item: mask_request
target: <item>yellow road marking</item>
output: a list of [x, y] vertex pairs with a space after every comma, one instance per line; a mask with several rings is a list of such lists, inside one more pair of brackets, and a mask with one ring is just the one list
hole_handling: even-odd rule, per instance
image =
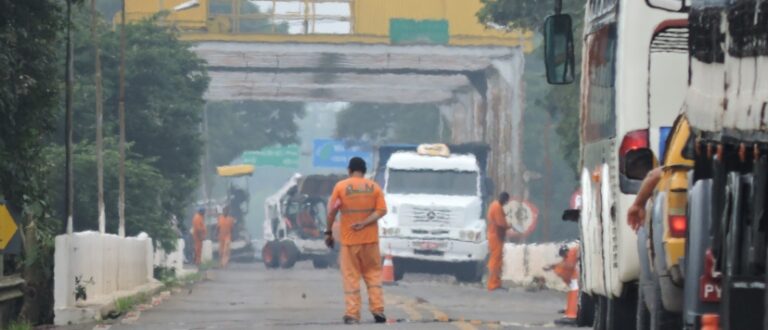
[[473, 325], [463, 321], [456, 321], [458, 322], [453, 322], [452, 325], [453, 325], [459, 329], [464, 330], [477, 330], [477, 328]]

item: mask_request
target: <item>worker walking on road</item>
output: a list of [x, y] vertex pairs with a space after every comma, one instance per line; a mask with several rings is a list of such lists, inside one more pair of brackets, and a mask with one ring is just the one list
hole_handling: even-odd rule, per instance
[[232, 236], [232, 231], [235, 223], [235, 219], [229, 215], [229, 206], [226, 206], [219, 217], [217, 226], [218, 226], [219, 253], [220, 263], [220, 267], [224, 268], [228, 265], [230, 256], [230, 247]]
[[201, 263], [201, 257], [203, 242], [207, 237], [207, 231], [204, 218], [205, 214], [205, 208], [199, 208], [193, 218], [192, 223], [192, 234], [194, 241], [194, 263], [199, 266]]
[[543, 268], [546, 271], [553, 271], [569, 288], [569, 294], [566, 303], [566, 308], [562, 311], [565, 315], [563, 319], [556, 320], [555, 324], [570, 325], [575, 325], [578, 311], [579, 269], [580, 250], [578, 246], [570, 247], [564, 243], [560, 248], [558, 253], [562, 261]]
[[505, 240], [506, 234], [509, 228], [503, 208], [509, 201], [510, 197], [507, 192], [502, 192], [496, 201], [492, 202], [489, 207], [487, 217], [487, 233], [489, 254], [488, 267], [488, 280], [487, 287], [490, 292], [501, 288], [501, 278], [503, 258], [503, 247]]
[[329, 200], [329, 210], [325, 235], [325, 241], [329, 248], [333, 248], [334, 242], [332, 230], [337, 213], [341, 213], [340, 237], [341, 245], [339, 258], [345, 297], [346, 310], [343, 320], [345, 324], [352, 324], [359, 323], [361, 305], [360, 282], [361, 277], [365, 281], [369, 298], [369, 308], [377, 324], [386, 322], [382, 289], [381, 270], [382, 266], [379, 248], [378, 227], [377, 221], [386, 214], [387, 209], [382, 190], [375, 182], [364, 178], [367, 169], [365, 161], [361, 158], [355, 157], [348, 162], [349, 178], [337, 183]]

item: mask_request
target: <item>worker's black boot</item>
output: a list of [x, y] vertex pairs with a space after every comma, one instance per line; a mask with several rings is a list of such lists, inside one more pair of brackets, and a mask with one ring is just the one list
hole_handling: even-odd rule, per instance
[[386, 323], [387, 320], [385, 315], [382, 313], [373, 313], [373, 316], [375, 320], [375, 323]]
[[354, 324], [359, 324], [359, 320], [356, 319], [352, 317], [345, 315], [343, 318], [344, 325], [345, 324], [349, 324], [347, 325]]

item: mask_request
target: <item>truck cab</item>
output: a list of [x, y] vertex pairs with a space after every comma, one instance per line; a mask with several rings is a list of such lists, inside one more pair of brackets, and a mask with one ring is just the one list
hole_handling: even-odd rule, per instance
[[395, 262], [396, 278], [401, 278], [406, 271], [435, 271], [441, 273], [452, 273], [461, 281], [481, 281], [487, 254], [486, 222], [484, 215], [486, 198], [484, 173], [476, 155], [471, 153], [454, 153], [445, 145], [421, 145], [414, 151], [399, 151], [391, 154], [384, 167], [383, 186], [389, 212], [380, 222], [380, 241], [382, 254], [392, 254]]

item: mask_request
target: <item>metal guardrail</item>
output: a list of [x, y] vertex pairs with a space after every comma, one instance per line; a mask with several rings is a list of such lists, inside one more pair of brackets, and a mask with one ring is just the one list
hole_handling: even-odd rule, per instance
[[24, 296], [24, 291], [23, 289], [26, 284], [25, 280], [19, 275], [13, 275], [11, 276], [6, 276], [4, 277], [0, 276], [0, 304], [2, 303], [20, 298]]

